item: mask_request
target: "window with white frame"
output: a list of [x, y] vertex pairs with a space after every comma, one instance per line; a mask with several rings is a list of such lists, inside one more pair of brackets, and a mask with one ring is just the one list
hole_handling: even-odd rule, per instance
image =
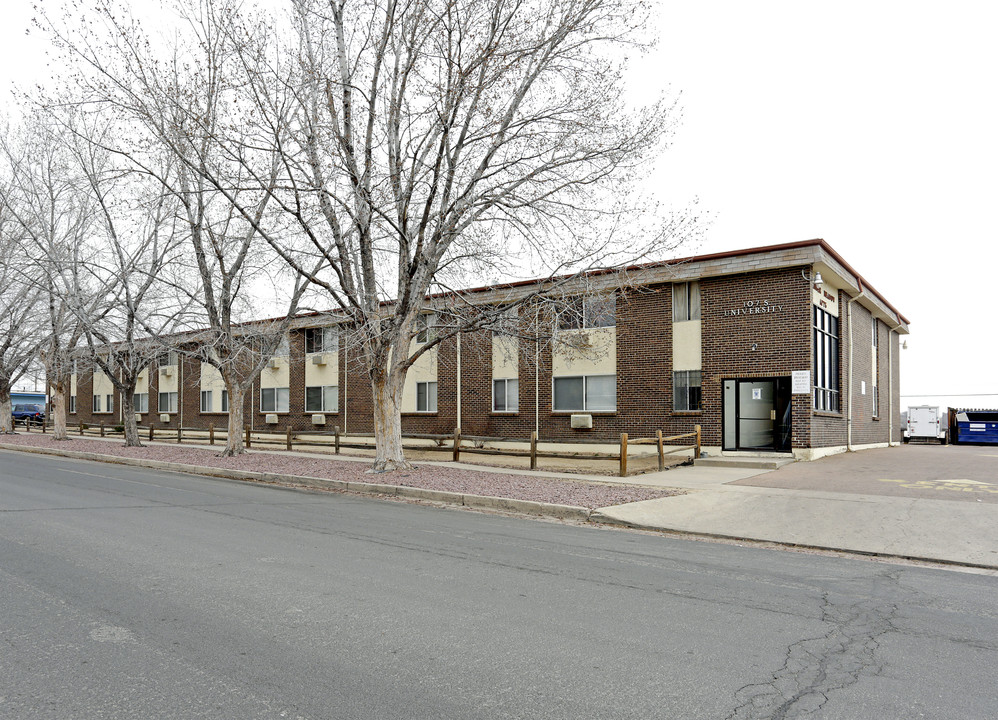
[[69, 408], [68, 413], [76, 413], [76, 395], [69, 395]]
[[289, 411], [289, 388], [261, 388], [261, 412], [270, 413], [285, 413]]
[[229, 412], [228, 401], [228, 394], [227, 390], [221, 390], [221, 412]]
[[200, 411], [202, 413], [208, 413], [212, 412], [212, 396], [213, 394], [211, 390], [202, 390], [200, 394], [200, 400], [201, 404]]
[[552, 406], [554, 411], [561, 412], [614, 412], [616, 408], [616, 375], [590, 375], [583, 376], [557, 377], [553, 379], [553, 391]]
[[104, 412], [102, 408], [103, 408], [103, 395], [93, 395], [92, 406], [92, 413], [100, 413]]
[[879, 416], [878, 372], [879, 370], [879, 350], [878, 327], [878, 321], [874, 318], [872, 322], [872, 400], [873, 407], [872, 414], [875, 418]]
[[135, 413], [142, 414], [148, 412], [148, 393], [135, 393], [133, 396], [133, 409]]
[[493, 379], [493, 412], [518, 412], [518, 379], [506, 378], [506, 379]]
[[332, 385], [327, 386], [313, 386], [305, 388], [305, 411], [319, 413], [327, 412], [332, 413], [338, 411], [338, 386]]
[[305, 352], [308, 354], [314, 353], [337, 352], [339, 335], [336, 327], [327, 327], [323, 328], [309, 328], [304, 331], [305, 339]]
[[813, 307], [814, 323], [813, 341], [814, 345], [814, 397], [813, 404], [815, 410], [833, 412], [839, 412], [839, 349], [838, 318], [816, 306]]
[[288, 357], [290, 353], [290, 349], [288, 337], [284, 335], [281, 339], [274, 352], [274, 357]]
[[158, 412], [163, 413], [177, 413], [178, 397], [178, 392], [159, 392]]
[[433, 327], [435, 323], [435, 316], [431, 313], [423, 313], [416, 316], [416, 342], [422, 344], [428, 343], [434, 339]]
[[615, 294], [571, 298], [558, 315], [558, 330], [567, 330], [609, 327], [615, 327]]
[[178, 365], [178, 356], [176, 351], [166, 351], [160, 354], [157, 359], [157, 363], [159, 367], [174, 366]]
[[677, 412], [696, 411], [701, 411], [701, 370], [673, 371], [673, 410]]
[[437, 382], [416, 382], [416, 411], [421, 412], [432, 413], [437, 412]]
[[673, 283], [672, 287], [673, 305], [673, 322], [680, 322], [700, 319], [700, 290], [698, 281], [680, 283]]

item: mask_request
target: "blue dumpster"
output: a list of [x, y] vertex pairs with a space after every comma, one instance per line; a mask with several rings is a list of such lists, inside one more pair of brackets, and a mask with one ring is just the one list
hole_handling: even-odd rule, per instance
[[951, 430], [951, 442], [958, 443], [969, 443], [998, 444], [998, 410], [962, 409], [951, 410], [952, 425]]

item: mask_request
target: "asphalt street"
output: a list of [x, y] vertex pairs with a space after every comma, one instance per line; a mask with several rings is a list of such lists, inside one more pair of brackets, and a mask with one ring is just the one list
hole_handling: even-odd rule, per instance
[[329, 493], [313, 493], [134, 468], [0, 451], [0, 718], [833, 718], [985, 718], [998, 716], [998, 576], [676, 539], [619, 530], [575, 526]]

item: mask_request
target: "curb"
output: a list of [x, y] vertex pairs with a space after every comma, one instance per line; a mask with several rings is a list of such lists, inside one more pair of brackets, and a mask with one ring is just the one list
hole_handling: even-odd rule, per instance
[[172, 471], [225, 479], [246, 480], [272, 484], [281, 483], [297, 486], [341, 491], [365, 495], [376, 495], [434, 502], [483, 510], [510, 512], [549, 518], [587, 522], [594, 511], [584, 507], [499, 497], [485, 496], [386, 484], [347, 481], [283, 474], [239, 470], [107, 455], [89, 452], [43, 448], [0, 443], [0, 449], [37, 454]]
[[848, 548], [808, 544], [760, 538], [755, 538], [717, 533], [701, 532], [628, 521], [608, 516], [597, 510], [592, 510], [589, 519], [590, 523], [675, 535], [713, 540], [720, 540], [763, 545], [771, 545], [789, 549], [841, 553], [846, 555], [934, 564], [955, 567], [963, 567], [993, 571], [998, 570], [998, 565], [987, 564], [923, 556], [886, 553]]

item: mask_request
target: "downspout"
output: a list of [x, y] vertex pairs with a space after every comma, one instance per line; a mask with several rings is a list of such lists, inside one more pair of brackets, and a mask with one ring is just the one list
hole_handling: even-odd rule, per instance
[[893, 422], [894, 418], [893, 411], [893, 371], [892, 348], [893, 342], [892, 337], [902, 325], [899, 321], [897, 325], [889, 330], [888, 349], [889, 390], [889, 430], [888, 445], [890, 448], [893, 444]]
[[847, 315], [848, 333], [849, 353], [848, 358], [849, 366], [847, 376], [848, 380], [847, 411], [847, 451], [853, 451], [852, 440], [853, 412], [853, 339], [852, 304], [866, 296], [866, 292], [862, 285], [862, 280], [857, 277], [857, 281], [860, 292], [856, 297], [850, 299], [847, 304]]
[[461, 333], [457, 333], [456, 348], [457, 359], [456, 363], [457, 377], [457, 396], [456, 419], [456, 425], [459, 431], [462, 426], [461, 377]]
[[[538, 439], [540, 438], [539, 427], [539, 367], [540, 343], [539, 338], [535, 340], [535, 430]], [[539, 335], [539, 309], [535, 309], [535, 322], [534, 331], [536, 335]]]
[[348, 391], [349, 363], [348, 362], [348, 349], [344, 349], [342, 362], [343, 364], [343, 401], [342, 408], [343, 430], [343, 434], [347, 435]]

